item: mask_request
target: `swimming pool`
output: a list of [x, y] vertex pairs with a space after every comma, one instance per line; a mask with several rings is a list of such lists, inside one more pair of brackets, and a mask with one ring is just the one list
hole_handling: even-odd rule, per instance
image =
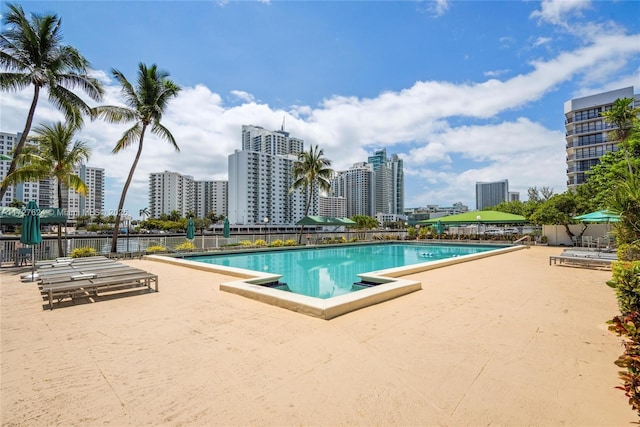
[[[315, 297], [277, 289], [269, 285], [282, 281], [282, 274], [276, 273], [277, 266], [264, 263], [264, 259], [259, 256], [268, 253], [290, 253], [294, 257], [286, 262], [301, 264], [318, 276], [328, 276], [327, 270], [322, 270], [319, 263], [305, 259], [315, 252], [330, 249], [323, 246], [306, 247], [305, 249], [286, 249], [275, 251], [255, 251], [243, 254], [262, 261], [255, 270], [227, 265], [220, 265], [193, 260], [200, 257], [195, 254], [184, 258], [171, 256], [152, 255], [144, 256], [147, 259], [215, 273], [238, 279], [221, 283], [211, 282], [213, 286], [218, 285], [220, 290], [307, 315], [328, 320], [362, 308], [387, 301], [423, 289], [420, 281], [405, 278], [404, 276], [525, 248], [527, 246], [479, 245], [464, 245], [455, 244], [445, 245], [449, 248], [482, 247], [482, 251], [440, 259], [436, 259], [436, 246], [410, 245], [414, 252], [405, 256], [405, 263], [413, 258], [417, 263], [384, 269], [380, 263], [361, 268], [357, 276], [361, 281], [375, 286], [365, 286], [356, 292], [348, 292], [325, 298]], [[371, 252], [393, 244], [389, 242], [365, 245]], [[358, 248], [364, 245], [343, 244], [335, 246], [341, 248]], [[344, 264], [350, 264], [346, 255], [338, 261]], [[354, 286], [350, 277], [346, 286]], [[444, 252], [454, 250], [442, 248]], [[303, 280], [301, 286], [306, 286]]]
[[278, 281], [282, 284], [273, 286], [277, 289], [311, 297], [324, 299], [362, 290], [368, 286], [353, 284], [361, 281], [358, 275], [367, 272], [410, 265], [495, 250], [496, 246], [466, 245], [435, 245], [394, 243], [388, 244], [328, 247], [315, 247], [308, 249], [285, 250], [242, 254], [209, 255], [188, 258], [192, 261], [283, 275]]

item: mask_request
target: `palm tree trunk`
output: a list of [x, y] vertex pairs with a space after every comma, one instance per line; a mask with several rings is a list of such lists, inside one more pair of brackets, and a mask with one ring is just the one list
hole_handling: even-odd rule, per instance
[[[61, 224], [58, 224], [57, 230], [58, 252], [59, 256], [65, 256], [64, 252], [63, 251], [62, 239], [61, 230]], [[63, 202], [62, 197], [62, 185], [60, 181], [58, 179], [57, 186], [58, 208], [61, 209], [63, 208], [62, 203]], [[66, 223], [65, 226], [66, 228]]]
[[[29, 131], [30, 131], [36, 107], [38, 100], [40, 87], [36, 84], [34, 87], [34, 94], [27, 118], [26, 124], [19, 141], [14, 150], [14, 152], [10, 166], [5, 176], [8, 176], [14, 172], [17, 166], [17, 161], [19, 156], [22, 151], [27, 139]], [[3, 199], [9, 186], [8, 182], [0, 185], [0, 201]]]
[[124, 186], [119, 203], [117, 212], [115, 220], [114, 231], [112, 239], [111, 248], [111, 253], [117, 253], [117, 240], [119, 231], [119, 227], [122, 213], [127, 192], [131, 182], [141, 154], [143, 146], [143, 142], [146, 129], [147, 125], [143, 124], [137, 153]]
[[[311, 192], [308, 193], [307, 197], [307, 201], [305, 211], [305, 217], [307, 217], [309, 212], [311, 203], [311, 199], [313, 192], [313, 183], [311, 187]], [[304, 224], [301, 224], [301, 227], [299, 236], [298, 240], [298, 244], [301, 244], [303, 231], [304, 229]]]

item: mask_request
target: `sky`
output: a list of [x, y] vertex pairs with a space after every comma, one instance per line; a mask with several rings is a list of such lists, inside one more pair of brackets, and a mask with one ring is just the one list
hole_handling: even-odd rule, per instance
[[[161, 122], [172, 132], [181, 150], [177, 153], [169, 143], [148, 134], [124, 207], [135, 219], [148, 204], [148, 174], [167, 170], [191, 176], [197, 180], [227, 180], [228, 156], [241, 148], [241, 125], [256, 125], [273, 131], [283, 127], [294, 136], [322, 149], [336, 171], [345, 170], [382, 148], [404, 159], [405, 207], [448, 206], [460, 201], [475, 210], [475, 183], [508, 179], [510, 191], [517, 191], [525, 201], [528, 187], [550, 187], [556, 194], [566, 191], [566, 157], [564, 133], [564, 103], [568, 100], [630, 86], [640, 93], [640, 1], [531, 1], [228, 1], [18, 1], [27, 13], [56, 14], [62, 18], [63, 42], [78, 49], [91, 63], [92, 72], [105, 86], [105, 100], [90, 105], [122, 105], [120, 89], [111, 72], [116, 69], [134, 83], [139, 63], [159, 65], [182, 90], [169, 104]], [[135, 146], [115, 155], [111, 151], [127, 126], [89, 120], [76, 136], [93, 148], [88, 166], [105, 168], [105, 214], [114, 213], [135, 155]], [[33, 90], [0, 94], [0, 131], [15, 133], [23, 130]], [[39, 101], [34, 124], [62, 121], [64, 117], [47, 102], [46, 93]], [[8, 3], [2, 1], [0, 12], [5, 15]]]

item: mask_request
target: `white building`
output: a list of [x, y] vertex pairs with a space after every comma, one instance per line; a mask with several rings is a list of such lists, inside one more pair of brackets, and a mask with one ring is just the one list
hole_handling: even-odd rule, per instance
[[571, 189], [585, 182], [587, 178], [586, 172], [599, 163], [601, 156], [610, 151], [618, 151], [618, 141], [610, 139], [614, 136], [608, 132], [613, 128], [601, 117], [601, 113], [610, 110], [614, 101], [620, 98], [635, 98], [635, 107], [640, 106], [640, 95], [634, 95], [634, 88], [633, 86], [598, 94], [575, 99], [565, 102], [564, 107], [566, 136], [567, 186]]
[[[0, 154], [8, 156], [11, 156], [10, 152], [12, 151], [19, 140], [19, 134], [15, 134], [0, 132]], [[2, 200], [0, 200], [0, 206], [8, 206], [14, 199], [18, 199], [16, 192], [16, 186], [10, 185]], [[0, 181], [5, 179], [10, 166], [11, 160], [0, 160]], [[37, 198], [32, 200], [38, 200]]]
[[509, 186], [507, 179], [494, 182], [476, 182], [476, 209], [481, 210], [488, 207], [492, 207], [502, 202], [509, 200]]
[[202, 218], [211, 212], [213, 212], [218, 216], [222, 215], [227, 216], [228, 192], [228, 181], [215, 180], [213, 181], [195, 181], [195, 208], [194, 212], [197, 217]]
[[[90, 167], [83, 164], [74, 170], [74, 174], [78, 176], [84, 182], [88, 189], [87, 194], [83, 196], [72, 189], [63, 189], [63, 207], [68, 218], [73, 219], [80, 215], [84, 215], [93, 216], [97, 214], [105, 214], [104, 209], [104, 200], [105, 170], [101, 168]], [[55, 196], [52, 205], [57, 207], [57, 201]], [[54, 193], [57, 184], [53, 181]]]
[[388, 159], [386, 149], [382, 149], [374, 151], [374, 155], [368, 158], [368, 162], [371, 166], [375, 174], [375, 180], [376, 184], [375, 193], [375, 213], [393, 214], [402, 215], [404, 211], [404, 186], [403, 161], [395, 154]]
[[319, 210], [319, 215], [321, 216], [342, 218], [347, 216], [346, 202], [346, 198], [342, 197], [328, 196], [320, 196], [319, 203], [320, 203]]
[[[306, 196], [299, 191], [289, 192], [293, 181], [292, 168], [297, 159], [298, 154], [304, 150], [303, 140], [292, 137], [285, 130], [276, 131], [268, 131], [258, 126], [242, 125], [242, 150], [237, 150], [229, 156], [228, 218], [231, 224], [255, 225], [265, 223], [265, 217], [271, 225], [293, 225], [305, 215]], [[318, 215], [319, 194], [316, 188], [312, 198], [309, 215]]]
[[157, 218], [162, 214], [168, 215], [173, 211], [177, 211], [183, 216], [190, 212], [194, 212], [195, 208], [195, 187], [193, 177], [180, 174], [176, 172], [165, 171], [161, 173], [151, 173], [149, 179], [149, 210], [152, 218]]
[[355, 215], [362, 215], [375, 217], [376, 201], [376, 175], [371, 164], [362, 162], [354, 164], [349, 170], [338, 172], [332, 183], [332, 196], [341, 197], [346, 200], [346, 216], [351, 217]]

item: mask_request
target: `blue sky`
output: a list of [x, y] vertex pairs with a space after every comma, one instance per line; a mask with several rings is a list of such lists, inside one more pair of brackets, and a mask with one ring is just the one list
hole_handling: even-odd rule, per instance
[[[634, 1], [437, 1], [259, 1], [75, 1], [19, 2], [27, 12], [58, 14], [62, 19], [64, 42], [78, 48], [107, 87], [104, 104], [119, 104], [119, 89], [110, 76], [113, 67], [134, 81], [138, 62], [157, 63], [184, 90], [172, 101], [163, 119], [182, 149], [176, 154], [166, 142], [148, 137], [125, 206], [135, 218], [148, 203], [148, 173], [168, 170], [190, 175], [199, 180], [227, 179], [227, 156], [240, 147], [241, 126], [246, 123], [279, 130], [284, 118], [286, 130], [305, 140], [305, 146], [320, 145], [336, 170], [344, 170], [381, 148], [404, 158], [406, 208], [436, 204], [447, 206], [460, 201], [475, 209], [475, 182], [508, 179], [511, 191], [519, 191], [525, 200], [527, 188], [549, 186], [557, 193], [566, 191], [566, 176], [563, 104], [570, 99], [629, 86], [640, 92], [640, 2]], [[106, 209], [116, 209], [121, 189], [134, 157], [133, 148], [115, 156], [110, 152], [125, 127], [90, 121], [77, 136], [94, 148], [88, 165], [106, 168]], [[21, 132], [32, 92], [3, 93], [0, 102], [0, 131]], [[46, 102], [42, 96], [34, 123], [62, 120], [62, 116]]]

